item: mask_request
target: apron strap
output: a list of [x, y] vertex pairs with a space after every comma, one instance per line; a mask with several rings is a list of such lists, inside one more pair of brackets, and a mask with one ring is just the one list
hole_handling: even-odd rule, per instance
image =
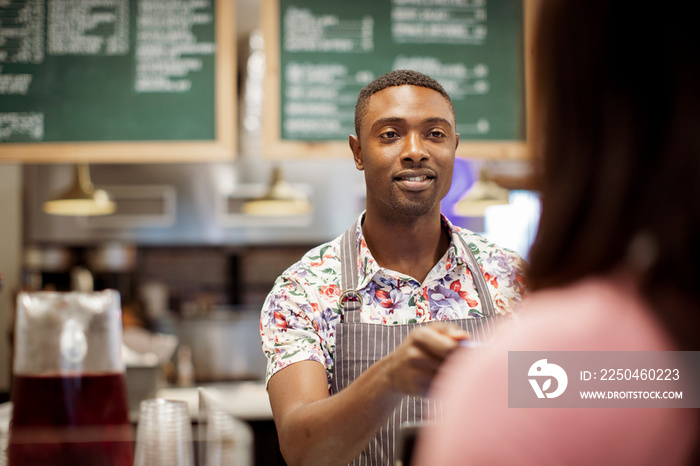
[[463, 239], [461, 235], [457, 235], [462, 243], [467, 253], [467, 265], [472, 275], [482, 306], [482, 311], [485, 317], [492, 317], [496, 315], [494, 303], [488, 288], [484, 277], [480, 267], [477, 262], [467, 242]]
[[341, 287], [342, 291], [339, 300], [339, 305], [343, 313], [341, 317], [341, 321], [354, 322], [360, 322], [360, 310], [363, 304], [361, 294], [357, 291], [358, 275], [357, 265], [358, 261], [357, 230], [359, 227], [359, 219], [342, 236], [340, 245], [341, 247], [340, 255], [341, 261]]
[[[341, 275], [341, 293], [339, 301], [339, 305], [343, 313], [340, 321], [355, 322], [360, 322], [360, 310], [363, 304], [361, 295], [357, 289], [358, 277], [358, 258], [357, 231], [359, 224], [359, 219], [342, 236], [340, 245]], [[465, 249], [467, 266], [471, 273], [482, 307], [482, 312], [485, 317], [491, 317], [496, 315], [494, 304], [483, 274], [468, 244], [461, 235], [457, 235]]]

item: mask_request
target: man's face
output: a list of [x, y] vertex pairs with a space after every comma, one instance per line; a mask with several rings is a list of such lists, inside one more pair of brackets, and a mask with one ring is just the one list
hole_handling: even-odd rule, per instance
[[455, 121], [449, 104], [441, 94], [431, 89], [408, 85], [387, 88], [374, 94], [370, 99], [367, 113], [361, 121], [359, 141], [354, 135], [349, 138], [357, 169], [365, 171], [368, 209], [376, 209], [381, 215], [396, 219], [421, 216], [440, 209], [440, 202], [449, 190], [451, 184], [455, 152], [460, 137], [455, 132]]

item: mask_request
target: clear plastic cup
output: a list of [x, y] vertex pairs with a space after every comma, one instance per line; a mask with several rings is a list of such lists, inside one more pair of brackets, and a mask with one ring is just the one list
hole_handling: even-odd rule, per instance
[[188, 406], [185, 401], [168, 400], [160, 398], [141, 401], [136, 438], [136, 452], [134, 466], [193, 466], [193, 456], [192, 429]]

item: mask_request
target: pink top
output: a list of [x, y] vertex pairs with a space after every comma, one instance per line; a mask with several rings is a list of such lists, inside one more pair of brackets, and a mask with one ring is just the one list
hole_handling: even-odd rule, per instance
[[518, 321], [506, 326], [492, 339], [482, 357], [469, 359], [466, 350], [460, 350], [445, 365], [434, 386], [434, 395], [448, 403], [443, 423], [426, 430], [419, 440], [415, 464], [420, 466], [469, 464], [546, 465], [579, 465], [606, 464], [663, 465], [685, 464], [697, 433], [697, 409], [642, 409], [508, 408], [507, 350], [550, 351], [658, 351], [675, 349], [670, 337], [627, 280], [617, 277], [589, 279], [567, 287], [534, 293], [528, 298]]

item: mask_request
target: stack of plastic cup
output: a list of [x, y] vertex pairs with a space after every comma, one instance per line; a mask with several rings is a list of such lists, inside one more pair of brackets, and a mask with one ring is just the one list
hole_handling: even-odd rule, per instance
[[194, 466], [193, 457], [192, 428], [187, 402], [181, 401], [167, 400], [158, 398], [141, 401], [137, 435], [135, 466]]
[[205, 443], [199, 445], [199, 464], [205, 466], [250, 466], [254, 465], [253, 440], [253, 430], [249, 425], [233, 416], [222, 408], [222, 401], [217, 391], [199, 387], [199, 439]]

